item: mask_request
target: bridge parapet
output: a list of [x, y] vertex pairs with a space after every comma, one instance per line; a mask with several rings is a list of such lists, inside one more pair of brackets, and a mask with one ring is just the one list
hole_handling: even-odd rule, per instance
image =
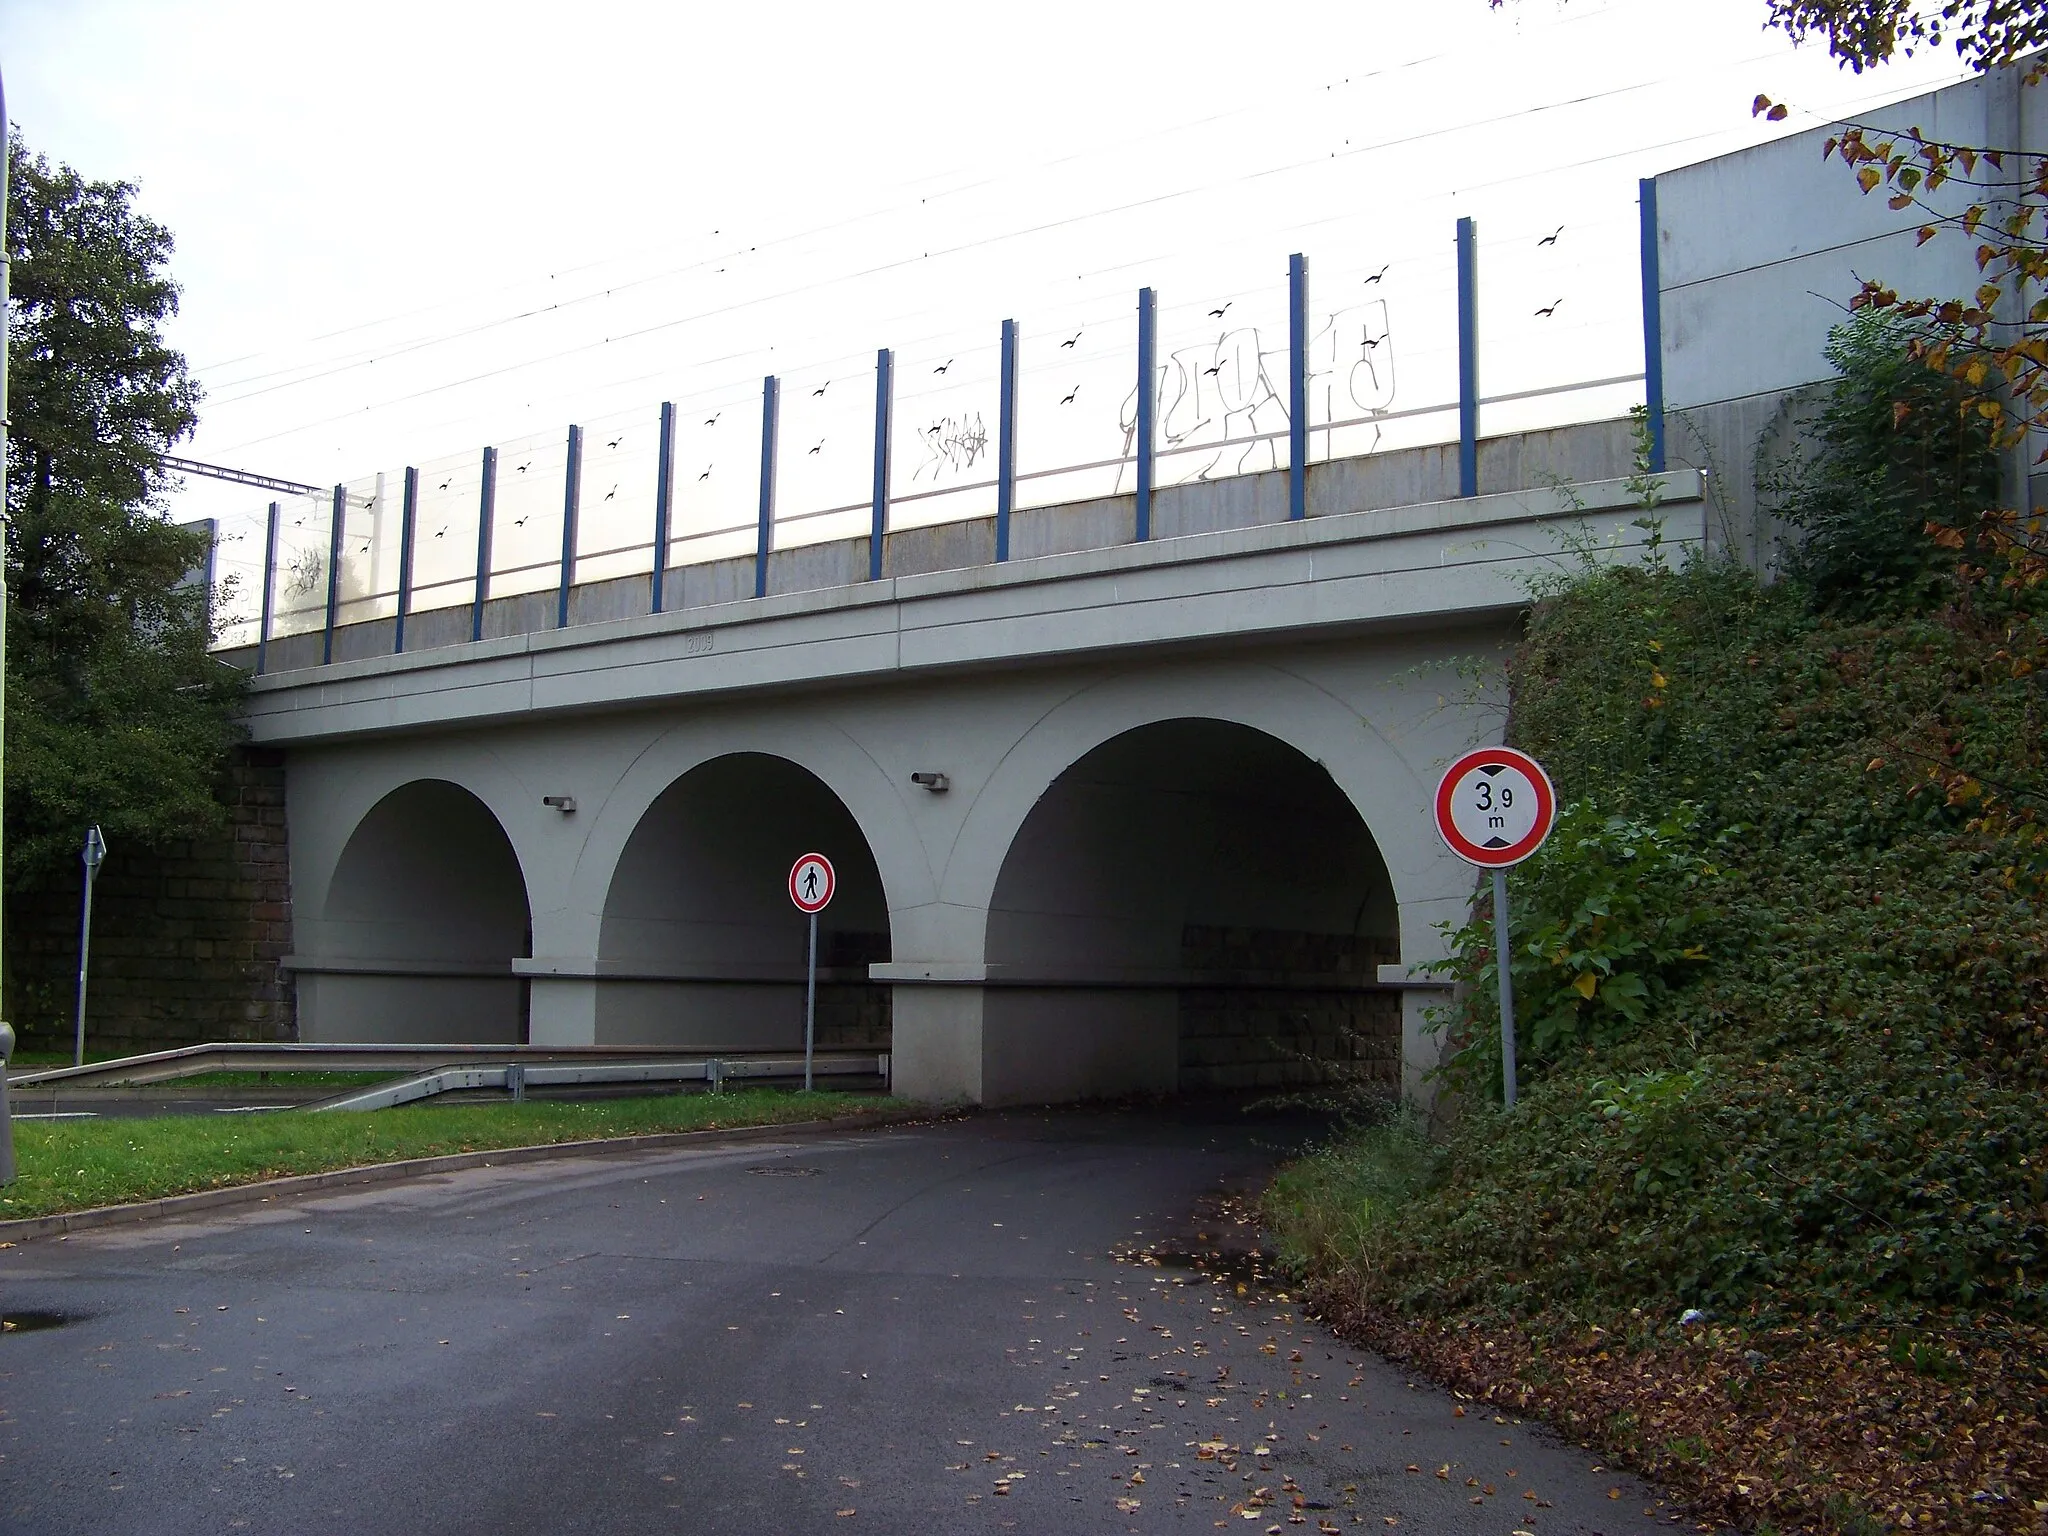
[[[552, 712], [616, 709], [751, 691], [876, 681], [919, 673], [1066, 660], [1139, 648], [1206, 646], [1381, 628], [1409, 628], [1512, 611], [1528, 604], [1532, 582], [1581, 560], [1640, 561], [1649, 545], [1640, 481], [1613, 479], [1208, 531], [806, 589], [554, 629], [538, 628], [467, 643], [271, 674], [257, 679], [247, 713], [257, 742], [287, 744], [423, 728], [476, 725]], [[1659, 538], [1670, 554], [1705, 544], [1704, 478], [1685, 469], [1655, 478]], [[798, 551], [823, 568], [865, 546], [855, 540]]]

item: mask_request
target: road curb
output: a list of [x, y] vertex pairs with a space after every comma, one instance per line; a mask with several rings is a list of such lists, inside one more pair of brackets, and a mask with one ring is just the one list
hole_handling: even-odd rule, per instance
[[481, 1167], [776, 1139], [824, 1131], [874, 1128], [943, 1119], [943, 1112], [910, 1110], [865, 1112], [827, 1119], [543, 1144], [440, 1155], [279, 1178], [113, 1206], [0, 1221], [0, 1245], [103, 1228], [173, 1218], [226, 1207], [267, 1202], [332, 1189], [382, 1184]]

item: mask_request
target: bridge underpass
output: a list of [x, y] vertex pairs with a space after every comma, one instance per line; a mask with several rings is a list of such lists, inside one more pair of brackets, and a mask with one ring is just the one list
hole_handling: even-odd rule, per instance
[[740, 752], [707, 761], [684, 774], [652, 803], [626, 844], [607, 892], [600, 931], [593, 1033], [597, 1044], [684, 1045], [723, 1049], [802, 1049], [806, 922], [785, 894], [785, 873], [806, 851], [829, 850], [839, 882], [834, 900], [820, 916], [817, 1045], [888, 1047], [888, 991], [868, 978], [868, 965], [890, 959], [889, 914], [881, 877], [857, 821], [823, 781], [801, 766], [768, 753]]
[[356, 825], [341, 853], [318, 924], [314, 928], [327, 968], [300, 974], [297, 998], [302, 1039], [342, 1042], [518, 1043], [525, 1037], [526, 988], [512, 973], [512, 960], [530, 953], [531, 927], [526, 887], [518, 858], [499, 821], [479, 798], [455, 782], [423, 778], [391, 789]]
[[[1640, 490], [1617, 479], [1271, 523], [799, 591], [310, 667], [256, 679], [251, 734], [286, 753], [302, 1038], [526, 1040], [537, 1046], [652, 1045], [699, 1051], [781, 1048], [801, 1039], [804, 925], [783, 890], [794, 856], [814, 848], [834, 858], [843, 886], [823, 925], [821, 1040], [890, 1050], [899, 1092], [999, 1104], [1145, 1091], [1278, 1085], [1334, 1069], [1412, 1091], [1434, 1058], [1425, 1015], [1444, 987], [1418, 968], [1441, 953], [1436, 922], [1460, 915], [1472, 880], [1431, 831], [1427, 799], [1442, 762], [1500, 731], [1499, 695], [1462, 663], [1499, 658], [1538, 579], [1583, 562], [1645, 559]], [[1701, 476], [1663, 476], [1659, 514], [1665, 559], [1705, 542]]]

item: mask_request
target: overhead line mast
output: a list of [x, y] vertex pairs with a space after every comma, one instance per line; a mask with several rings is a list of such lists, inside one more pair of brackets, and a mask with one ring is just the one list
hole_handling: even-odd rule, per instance
[[323, 488], [268, 476], [249, 471], [164, 455], [162, 461], [165, 468], [174, 472], [201, 476], [291, 495], [325, 495]]

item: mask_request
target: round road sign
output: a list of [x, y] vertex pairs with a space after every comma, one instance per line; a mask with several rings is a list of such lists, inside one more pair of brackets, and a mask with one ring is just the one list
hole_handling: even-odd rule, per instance
[[789, 895], [798, 909], [808, 914], [816, 914], [825, 908], [833, 896], [836, 880], [832, 864], [823, 854], [807, 852], [797, 860], [789, 874]]
[[1471, 864], [1495, 869], [1517, 864], [1534, 853], [1549, 834], [1557, 812], [1554, 789], [1542, 766], [1526, 754], [1504, 746], [1469, 751], [1450, 765], [1440, 782], [1434, 800], [1435, 824], [1450, 851]]

